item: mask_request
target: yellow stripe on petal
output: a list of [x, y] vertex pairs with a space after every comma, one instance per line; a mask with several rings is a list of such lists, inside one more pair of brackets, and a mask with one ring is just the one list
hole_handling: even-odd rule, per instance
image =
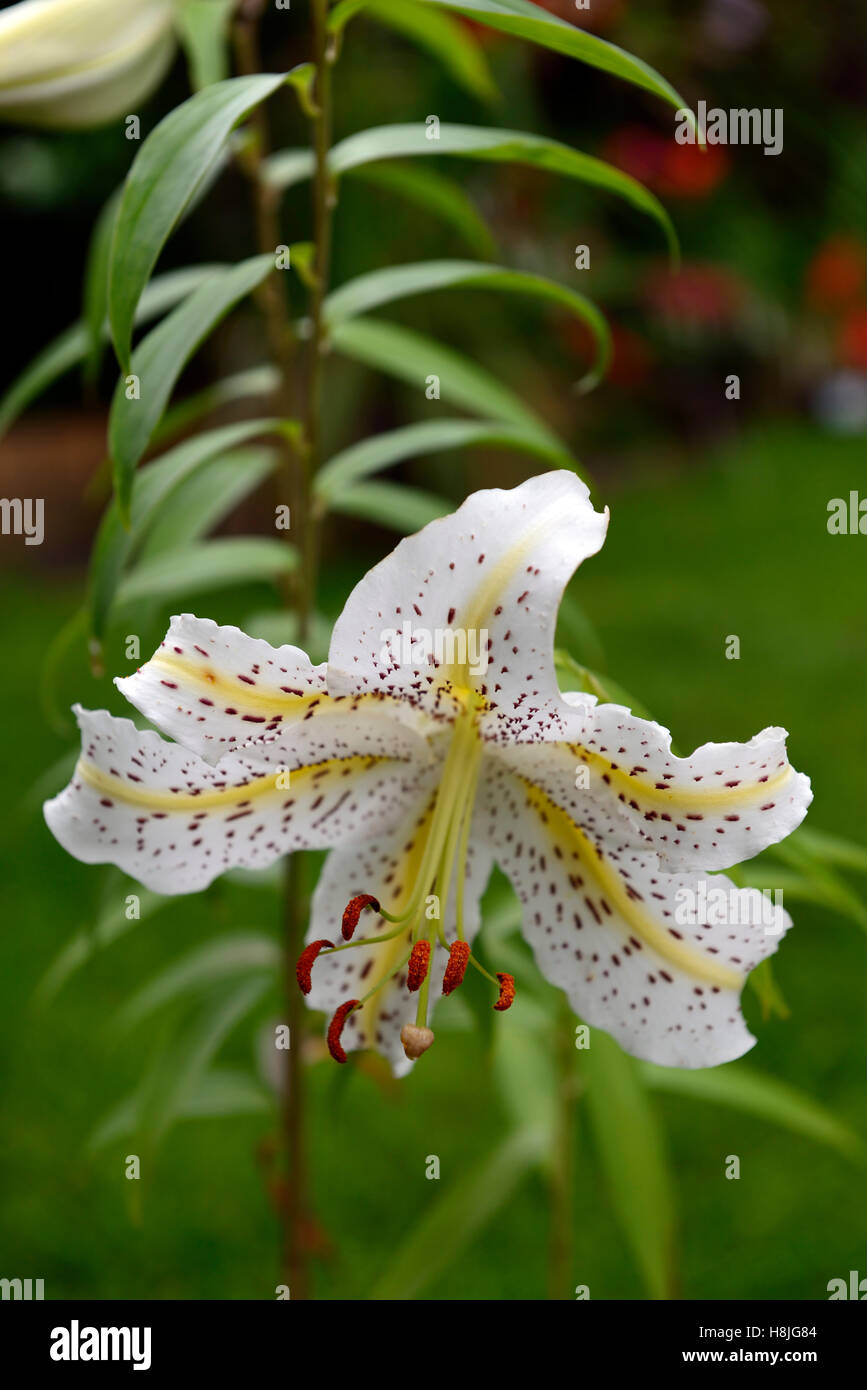
[[622, 877], [604, 854], [567, 813], [535, 785], [522, 777], [529, 805], [546, 825], [546, 833], [562, 850], [576, 855], [584, 869], [590, 874], [635, 935], [665, 961], [695, 979], [720, 988], [739, 991], [746, 977], [743, 973], [712, 960], [683, 940], [678, 940], [643, 907], [640, 900], [630, 895]]
[[[134, 786], [127, 780], [102, 770], [92, 763], [83, 759], [78, 763], [73, 781], [76, 777], [110, 800], [158, 811], [185, 813], [216, 808], [238, 806], [271, 793], [292, 796], [300, 783], [303, 791], [337, 769], [347, 776], [368, 771], [376, 765], [395, 760], [371, 755], [359, 755], [324, 761], [288, 771], [284, 768], [252, 779], [245, 783], [227, 786], [216, 786], [196, 792], [169, 789], [164, 791]], [[284, 783], [279, 779], [288, 777], [288, 782]]]
[[778, 793], [796, 773], [790, 765], [762, 781], [749, 784], [740, 778], [735, 785], [705, 789], [680, 785], [668, 786], [647, 781], [628, 773], [605, 757], [579, 744], [568, 744], [568, 748], [577, 760], [599, 770], [606, 784], [626, 799], [638, 795], [644, 800], [669, 811], [676, 811], [680, 804], [688, 811], [724, 811], [729, 808], [759, 805]]

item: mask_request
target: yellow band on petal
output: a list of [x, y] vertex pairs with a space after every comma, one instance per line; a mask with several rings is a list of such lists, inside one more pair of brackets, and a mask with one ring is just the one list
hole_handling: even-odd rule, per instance
[[676, 939], [628, 892], [620, 875], [604, 854], [563, 809], [532, 783], [523, 779], [529, 804], [545, 823], [548, 835], [561, 840], [563, 848], [577, 854], [584, 868], [592, 875], [638, 938], [664, 960], [693, 978], [723, 989], [740, 990], [745, 980], [744, 973], [711, 959], [685, 941]]

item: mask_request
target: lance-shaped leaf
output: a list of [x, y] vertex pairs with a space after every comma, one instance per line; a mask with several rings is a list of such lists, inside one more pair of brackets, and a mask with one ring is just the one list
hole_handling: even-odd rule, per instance
[[212, 276], [138, 345], [132, 359], [130, 377], [135, 378], [133, 388], [128, 387], [129, 377], [121, 377], [115, 392], [109, 420], [109, 444], [114, 467], [115, 486], [122, 518], [127, 520], [134, 470], [145, 452], [170, 398], [178, 377], [189, 359], [214, 328], [236, 303], [260, 284], [274, 267], [272, 255], [261, 255]]
[[192, 85], [197, 91], [227, 78], [229, 69], [228, 52], [230, 22], [235, 0], [182, 0], [177, 13], [176, 23], [187, 60]]
[[123, 580], [118, 589], [116, 601], [119, 607], [143, 599], [164, 599], [256, 581], [273, 581], [293, 570], [297, 563], [297, 553], [284, 542], [267, 538], [231, 537], [197, 543], [169, 556], [157, 555], [142, 564]]
[[164, 505], [180, 486], [211, 460], [232, 450], [244, 441], [280, 429], [280, 421], [264, 419], [240, 422], [195, 437], [177, 446], [136, 475], [133, 482], [128, 528], [123, 525], [117, 501], [112, 499], [103, 518], [92, 550], [88, 594], [91, 634], [97, 637], [102, 636], [119, 579], [127, 560]]
[[408, 534], [420, 529], [431, 521], [448, 513], [452, 505], [449, 501], [416, 488], [385, 482], [360, 483], [340, 493], [332, 499], [331, 509], [339, 513], [352, 516], [394, 529], [402, 534]]
[[[12, 384], [0, 401], [0, 437], [38, 396], [42, 394], [58, 379], [85, 359], [90, 345], [90, 336], [84, 321], [78, 321], [65, 331], [42, 351]], [[157, 318], [183, 300], [222, 267], [213, 264], [171, 271], [151, 281], [140, 299], [135, 318], [136, 324], [143, 324]], [[107, 319], [103, 328], [103, 339], [108, 339]]]
[[85, 364], [85, 380], [92, 385], [98, 376], [104, 341], [104, 326], [106, 322], [108, 293], [108, 271], [112, 241], [121, 194], [117, 189], [104, 206], [96, 223], [89, 247], [85, 272], [83, 302], [83, 318], [87, 339], [87, 352]]
[[392, 193], [414, 204], [456, 230], [472, 250], [484, 260], [494, 255], [495, 243], [491, 231], [462, 187], [443, 175], [437, 170], [409, 163], [394, 163], [381, 162], [371, 165], [359, 166], [352, 174], [377, 189]]
[[280, 372], [275, 366], [266, 363], [234, 374], [208, 386], [170, 407], [166, 412], [152, 439], [152, 443], [156, 444], [185, 432], [203, 418], [227, 405], [252, 397], [273, 395], [279, 386]]
[[538, 1130], [527, 1127], [513, 1131], [471, 1170], [460, 1175], [430, 1207], [389, 1262], [388, 1268], [369, 1295], [372, 1300], [413, 1299], [432, 1281], [443, 1274], [484, 1226], [510, 1202], [516, 1190], [543, 1157]]
[[257, 974], [275, 972], [280, 960], [280, 949], [273, 939], [261, 933], [245, 932], [219, 938], [197, 947], [161, 972], [138, 991], [120, 1010], [113, 1024], [120, 1031], [129, 1030], [159, 1009], [188, 993], [193, 993], [224, 979], [236, 979], [249, 971]]
[[507, 34], [526, 39], [602, 70], [649, 91], [677, 108], [685, 108], [686, 104], [673, 87], [651, 66], [620, 48], [574, 25], [527, 0], [420, 0], [425, 4], [449, 10]]
[[[179, 1104], [173, 1119], [212, 1118], [249, 1114], [266, 1113], [272, 1108], [271, 1098], [261, 1085], [251, 1076], [235, 1068], [214, 1068], [198, 1078]], [[140, 1125], [141, 1096], [137, 1092], [120, 1103], [106, 1116], [93, 1133], [88, 1144], [89, 1153], [95, 1153], [110, 1143], [135, 1132]]]
[[343, 354], [405, 381], [421, 391], [431, 376], [438, 377], [440, 398], [475, 414], [509, 422], [525, 429], [535, 436], [542, 446], [562, 450], [566, 447], [523, 402], [489, 373], [459, 352], [434, 340], [398, 325], [381, 321], [358, 319], [340, 323], [332, 328], [330, 334], [332, 345]]
[[345, 0], [332, 11], [330, 26], [332, 33], [340, 33], [354, 14], [363, 11], [380, 23], [393, 29], [433, 55], [456, 82], [481, 100], [490, 101], [497, 97], [498, 93], [483, 53], [461, 25], [448, 14], [401, 0]]
[[325, 318], [330, 327], [402, 298], [439, 289], [458, 288], [479, 288], [531, 295], [552, 302], [571, 313], [589, 328], [595, 344], [595, 358], [592, 369], [581, 384], [587, 390], [603, 376], [611, 359], [611, 336], [604, 317], [592, 302], [576, 292], [541, 276], [467, 261], [430, 261], [381, 269], [358, 277], [331, 293], [325, 301]]
[[652, 1298], [663, 1299], [671, 1296], [674, 1252], [674, 1208], [671, 1181], [661, 1129], [639, 1078], [636, 1064], [610, 1037], [593, 1028], [589, 1048], [579, 1053], [585, 1082], [588, 1113], [614, 1212]]
[[658, 1091], [689, 1098], [709, 1101], [767, 1121], [831, 1147], [848, 1157], [863, 1162], [865, 1154], [864, 1141], [817, 1102], [783, 1081], [759, 1073], [739, 1063], [730, 1063], [722, 1067], [694, 1071], [657, 1066], [651, 1063], [639, 1063], [638, 1070], [646, 1084]]
[[[524, 132], [441, 122], [436, 139], [423, 122], [379, 126], [351, 136], [335, 145], [329, 153], [329, 167], [335, 177], [372, 162], [402, 157], [443, 155], [533, 166], [589, 184], [620, 197], [655, 220], [663, 230], [673, 255], [677, 254], [677, 237], [665, 208], [643, 185], [615, 167], [557, 141]], [[266, 163], [266, 179], [280, 190], [311, 176], [315, 165], [311, 154], [302, 150], [275, 153]]]
[[175, 1120], [184, 1112], [200, 1081], [223, 1042], [244, 1016], [252, 1010], [268, 987], [269, 979], [260, 975], [245, 979], [239, 986], [219, 988], [194, 1016], [158, 1052], [140, 1090], [139, 1129], [143, 1150], [153, 1153]]
[[160, 509], [160, 514], [148, 531], [140, 549], [140, 558], [145, 561], [155, 555], [169, 553], [205, 536], [231, 514], [240, 502], [253, 493], [275, 470], [282, 457], [278, 450], [261, 446], [248, 446], [211, 459], [200, 469], [191, 474], [172, 494], [171, 504]]
[[145, 141], [132, 166], [126, 182], [116, 224], [109, 274], [109, 316], [115, 349], [123, 369], [129, 366], [135, 309], [166, 241], [217, 165], [233, 127], [286, 80], [286, 74], [269, 74], [231, 79], [209, 86], [172, 111]]
[[328, 504], [344, 489], [405, 459], [447, 450], [479, 446], [498, 447], [529, 453], [555, 466], [577, 468], [574, 460], [565, 448], [551, 446], [541, 441], [533, 431], [521, 426], [502, 422], [447, 419], [421, 422], [372, 437], [349, 447], [331, 458], [317, 474], [314, 484], [315, 494]]

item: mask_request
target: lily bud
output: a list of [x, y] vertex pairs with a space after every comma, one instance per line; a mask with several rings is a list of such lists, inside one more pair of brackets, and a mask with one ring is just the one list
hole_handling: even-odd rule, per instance
[[170, 65], [176, 46], [174, 27], [175, 0], [30, 0], [24, 0], [0, 12], [0, 119], [49, 128], [83, 128], [101, 125], [136, 112], [136, 108], [158, 85]]

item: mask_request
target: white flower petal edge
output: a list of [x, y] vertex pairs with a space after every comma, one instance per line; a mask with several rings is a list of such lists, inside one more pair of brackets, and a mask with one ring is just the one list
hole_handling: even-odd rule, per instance
[[[328, 687], [333, 694], [380, 690], [449, 720], [455, 714], [450, 694], [455, 688], [479, 692], [489, 705], [485, 725], [490, 736], [510, 741], [561, 737], [563, 703], [552, 664], [557, 611], [566, 583], [582, 561], [602, 548], [609, 514], [594, 512], [586, 485], [571, 472], [557, 471], [533, 478], [511, 490], [492, 489], [472, 494], [455, 513], [437, 520], [404, 540], [354, 588], [335, 626], [328, 658]], [[449, 655], [448, 633], [455, 651], [484, 650], [486, 670], [473, 674], [470, 661], [398, 664], [387, 652], [386, 633], [402, 633], [406, 622], [414, 632], [442, 634], [442, 650]]]
[[289, 644], [276, 649], [263, 640], [250, 637], [235, 626], [224, 626], [186, 614], [172, 618], [169, 631], [156, 653], [132, 676], [115, 680], [117, 687], [143, 715], [180, 743], [209, 761], [216, 761], [224, 752], [244, 747], [251, 758], [257, 757], [257, 746], [266, 751], [276, 739], [290, 739], [295, 728], [315, 722], [319, 726], [356, 710], [360, 715], [387, 716], [424, 733], [428, 723], [421, 714], [378, 695], [331, 697], [326, 687], [325, 665], [313, 666], [307, 654]]
[[69, 785], [43, 808], [47, 824], [62, 846], [85, 863], [113, 863], [152, 890], [167, 895], [197, 892], [232, 867], [262, 868], [293, 849], [326, 847], [374, 834], [393, 823], [416, 794], [421, 768], [430, 763], [424, 741], [385, 717], [338, 716], [329, 723], [327, 738], [312, 724], [293, 733], [291, 745], [278, 740], [251, 758], [240, 751], [227, 754], [214, 766], [150, 731], [140, 732], [130, 720], [76, 708], [82, 739], [82, 754]]
[[169, 67], [176, 48], [174, 32], [174, 0], [52, 0], [25, 0], [0, 12], [0, 117], [28, 124], [56, 128], [73, 128], [99, 125], [131, 113], [155, 89]]

